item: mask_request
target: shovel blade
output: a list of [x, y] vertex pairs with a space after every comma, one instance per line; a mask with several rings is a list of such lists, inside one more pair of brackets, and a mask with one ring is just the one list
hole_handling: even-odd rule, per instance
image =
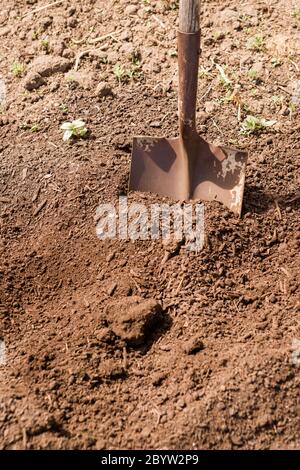
[[219, 201], [240, 217], [241, 213], [245, 180], [245, 170], [248, 154], [228, 147], [218, 147], [208, 143], [196, 134], [186, 142], [181, 137], [170, 139], [164, 138], [138, 137], [134, 138], [133, 143], [132, 159], [129, 186], [130, 190], [145, 192], [149, 192], [179, 200], [199, 199], [205, 201]]

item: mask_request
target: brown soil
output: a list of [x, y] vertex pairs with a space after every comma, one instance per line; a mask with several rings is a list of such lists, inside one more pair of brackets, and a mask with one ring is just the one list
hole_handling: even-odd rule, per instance
[[[176, 135], [177, 77], [175, 26], [178, 13], [177, 1], [69, 0], [34, 14], [23, 16], [48, 2], [41, 0], [7, 0], [0, 12], [0, 74], [7, 87], [7, 100], [1, 104], [0, 127], [0, 282], [0, 340], [5, 341], [8, 362], [0, 366], [0, 448], [5, 449], [140, 449], [176, 448], [185, 449], [293, 449], [299, 447], [299, 367], [291, 362], [293, 340], [300, 339], [299, 268], [299, 102], [299, 19], [292, 15], [299, 3], [295, 0], [251, 1], [202, 1], [203, 49], [199, 86], [198, 129], [208, 141], [230, 143], [249, 150], [243, 217], [239, 220], [218, 204], [206, 204], [206, 245], [200, 253], [189, 252], [182, 246], [169, 257], [162, 242], [101, 241], [96, 237], [94, 215], [100, 201], [115, 202], [127, 186], [132, 135]], [[278, 121], [272, 127], [249, 136], [239, 133], [237, 103], [242, 102], [242, 120], [248, 113]], [[85, 120], [90, 134], [69, 144], [62, 141], [61, 123], [78, 118]], [[213, 61], [227, 66], [226, 75], [242, 86], [233, 98], [224, 101], [226, 94]], [[117, 62], [127, 69], [135, 69], [134, 77], [119, 85], [112, 69]], [[161, 302], [163, 313], [155, 302], [142, 303], [141, 312], [122, 299], [132, 295]], [[245, 48], [248, 38], [258, 34], [264, 37], [265, 45], [259, 51]], [[158, 201], [154, 196], [131, 194], [129, 200]], [[81, 51], [99, 48], [81, 57], [75, 73], [75, 59]], [[130, 319], [134, 331], [126, 331]], [[96, 43], [91, 40], [108, 35]]]

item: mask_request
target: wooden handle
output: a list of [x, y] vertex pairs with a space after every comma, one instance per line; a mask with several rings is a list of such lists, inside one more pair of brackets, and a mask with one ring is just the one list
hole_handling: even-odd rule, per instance
[[200, 27], [200, 0], [180, 0], [179, 13], [179, 30], [184, 33], [194, 33], [199, 31]]

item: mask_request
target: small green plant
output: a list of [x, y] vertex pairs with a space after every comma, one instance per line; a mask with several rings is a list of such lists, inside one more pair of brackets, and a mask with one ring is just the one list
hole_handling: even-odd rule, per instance
[[85, 126], [85, 122], [81, 120], [75, 120], [71, 122], [65, 122], [61, 125], [61, 129], [65, 131], [63, 137], [63, 141], [67, 141], [72, 137], [81, 138], [79, 137], [84, 137], [88, 131], [86, 127]]
[[19, 128], [22, 130], [26, 130], [30, 129], [30, 125], [26, 122], [22, 122], [19, 124]]
[[178, 10], [179, 8], [179, 0], [164, 0], [167, 5], [166, 6], [168, 9], [173, 10]]
[[66, 78], [66, 79], [68, 82], [72, 82], [76, 81], [75, 77], [71, 75], [67, 75]]
[[152, 8], [151, 3], [149, 0], [143, 0], [144, 8], [144, 9], [147, 13], [151, 13], [152, 12]]
[[143, 72], [142, 71], [141, 66], [138, 60], [134, 59], [133, 61], [133, 65], [129, 69], [125, 69], [122, 65], [118, 64], [115, 65], [113, 69], [114, 74], [118, 81], [120, 86], [121, 86], [122, 83], [126, 83], [129, 79], [138, 79], [142, 77], [143, 76]]
[[119, 83], [120, 86], [122, 84], [120, 83], [126, 82], [128, 78], [128, 76], [125, 69], [124, 69], [122, 65], [118, 64], [116, 64], [113, 69], [113, 72]]
[[34, 124], [30, 129], [31, 132], [34, 133], [39, 131], [40, 130], [38, 124]]
[[108, 59], [107, 56], [104, 56], [99, 58], [99, 62], [105, 65], [109, 64], [108, 63]]
[[11, 69], [12, 72], [15, 77], [21, 77], [23, 74], [25, 70], [25, 69], [24, 65], [18, 62], [14, 62]]
[[258, 73], [257, 70], [253, 69], [250, 69], [248, 72], [248, 76], [251, 80], [256, 81], [258, 77]]
[[231, 88], [232, 86], [232, 82], [227, 76], [225, 72], [223, 67], [222, 67], [218, 64], [216, 64], [216, 67], [220, 74], [219, 79], [223, 86], [224, 86], [227, 88]]
[[300, 8], [296, 8], [293, 12], [293, 17], [294, 17], [298, 20], [300, 21]]
[[245, 23], [249, 23], [249, 20], [251, 20], [251, 16], [246, 14], [241, 14], [238, 19], [240, 22]]
[[36, 40], [39, 39], [40, 33], [38, 30], [34, 30], [32, 34], [32, 40]]
[[62, 103], [62, 104], [59, 105], [59, 107], [61, 111], [63, 114], [67, 114], [69, 110], [68, 106], [67, 105]]
[[138, 62], [134, 62], [134, 63], [130, 69], [126, 70], [126, 73], [129, 79], [138, 79], [142, 77], [143, 75], [143, 74], [140, 63], [137, 61]]
[[260, 51], [264, 49], [265, 43], [263, 36], [257, 34], [253, 36], [248, 39], [246, 45], [247, 49], [253, 50], [256, 51]]
[[47, 38], [41, 40], [41, 48], [47, 53], [49, 53], [50, 46], [49, 41], [49, 39]]
[[242, 132], [246, 134], [250, 134], [255, 133], [263, 129], [271, 126], [275, 124], [277, 121], [273, 120], [267, 120], [263, 118], [257, 117], [250, 115], [248, 115], [244, 120], [242, 123], [241, 128]]

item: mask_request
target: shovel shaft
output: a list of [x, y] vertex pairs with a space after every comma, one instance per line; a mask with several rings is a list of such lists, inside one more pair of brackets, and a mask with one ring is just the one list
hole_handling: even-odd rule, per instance
[[178, 105], [179, 111], [179, 125], [181, 137], [185, 140], [191, 138], [196, 131], [196, 107], [197, 95], [198, 73], [200, 50], [200, 19], [199, 12], [200, 4], [199, 0], [180, 0], [179, 22], [178, 41], [179, 88], [179, 101]]
[[180, 0], [179, 15], [179, 31], [186, 33], [194, 33], [199, 31], [200, 27], [200, 0]]

